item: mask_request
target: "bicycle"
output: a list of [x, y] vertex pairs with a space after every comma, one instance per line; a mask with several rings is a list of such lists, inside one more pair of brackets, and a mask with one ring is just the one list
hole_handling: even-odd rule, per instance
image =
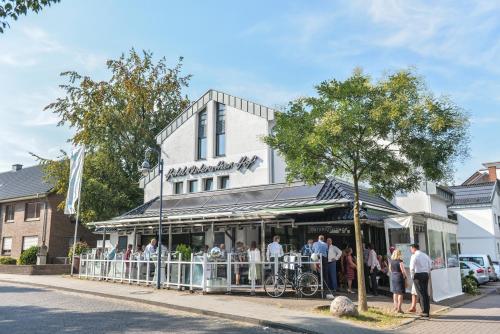
[[317, 292], [319, 288], [319, 282], [317, 276], [312, 273], [308, 272], [303, 273], [301, 268], [298, 264], [294, 264], [298, 269], [294, 270], [293, 278], [289, 280], [288, 269], [286, 269], [281, 266], [276, 274], [269, 275], [264, 282], [264, 289], [267, 295], [274, 298], [281, 297], [289, 285], [295, 291], [297, 295], [308, 297], [314, 296]]

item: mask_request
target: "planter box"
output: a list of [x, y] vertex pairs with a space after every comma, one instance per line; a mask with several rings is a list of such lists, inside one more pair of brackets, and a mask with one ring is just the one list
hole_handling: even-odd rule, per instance
[[70, 264], [48, 264], [46, 265], [0, 265], [0, 274], [9, 274], [32, 275], [53, 275], [70, 274]]

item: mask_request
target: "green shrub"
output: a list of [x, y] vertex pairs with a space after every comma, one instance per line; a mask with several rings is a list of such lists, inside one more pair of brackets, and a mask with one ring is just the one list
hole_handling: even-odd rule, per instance
[[0, 264], [3, 265], [15, 265], [17, 263], [16, 259], [12, 258], [13, 257], [4, 256], [0, 256]]
[[191, 257], [192, 250], [191, 249], [189, 246], [183, 244], [179, 244], [176, 248], [176, 252], [182, 254], [182, 261], [190, 261]]
[[[75, 250], [76, 249], [75, 255], [80, 255], [88, 251], [90, 248], [86, 242], [82, 241], [78, 242], [76, 244]], [[68, 256], [70, 263], [71, 263], [73, 255], [73, 246], [69, 247]]]
[[37, 261], [38, 246], [32, 246], [22, 252], [18, 262], [19, 265], [35, 265]]
[[468, 275], [464, 276], [463, 274], [462, 277], [462, 288], [463, 292], [468, 294], [475, 295], [479, 294], [479, 290], [477, 282], [473, 274], [473, 271], [470, 271]]

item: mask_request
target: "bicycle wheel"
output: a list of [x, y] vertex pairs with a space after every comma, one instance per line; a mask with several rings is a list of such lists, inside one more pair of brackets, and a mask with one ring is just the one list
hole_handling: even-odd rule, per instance
[[267, 277], [264, 283], [264, 289], [267, 295], [271, 297], [276, 298], [282, 296], [286, 289], [286, 285], [284, 279], [280, 276], [272, 275]]
[[310, 273], [304, 273], [298, 277], [298, 289], [299, 293], [303, 296], [309, 297], [314, 296], [317, 292], [319, 288], [319, 283], [317, 278], [314, 274]]

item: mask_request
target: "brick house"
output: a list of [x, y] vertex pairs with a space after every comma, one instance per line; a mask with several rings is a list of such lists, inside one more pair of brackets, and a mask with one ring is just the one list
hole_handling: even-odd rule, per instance
[[[47, 263], [57, 263], [67, 256], [69, 248], [73, 242], [74, 220], [60, 211], [57, 207], [64, 198], [54, 193], [51, 185], [45, 182], [41, 166], [35, 166], [24, 168], [18, 164], [14, 164], [11, 171], [0, 173], [0, 252], [2, 256], [10, 256], [17, 259], [22, 251], [33, 245], [40, 246], [44, 244], [48, 247], [48, 254]], [[78, 232], [78, 239], [85, 241], [92, 247], [96, 246], [96, 236], [89, 230], [79, 225]]]

